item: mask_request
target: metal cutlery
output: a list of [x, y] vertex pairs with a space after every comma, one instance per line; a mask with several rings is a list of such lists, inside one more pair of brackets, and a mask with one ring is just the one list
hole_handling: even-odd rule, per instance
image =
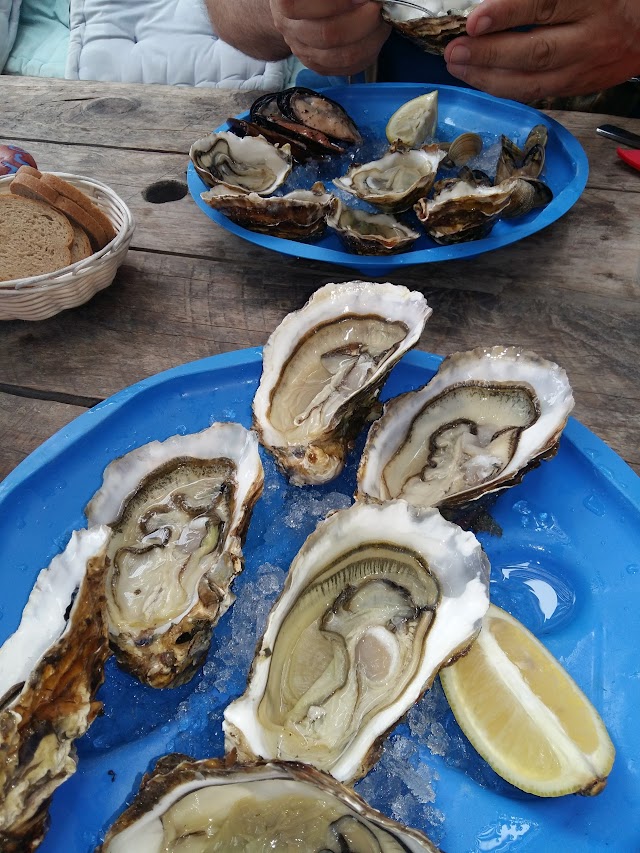
[[633, 133], [615, 125], [607, 124], [598, 127], [596, 131], [599, 135], [609, 138], [621, 144], [636, 148], [640, 148], [640, 135]]

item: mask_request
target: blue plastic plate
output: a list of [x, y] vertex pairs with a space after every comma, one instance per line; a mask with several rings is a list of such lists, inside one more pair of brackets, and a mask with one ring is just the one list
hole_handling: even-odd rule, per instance
[[[415, 824], [428, 831], [447, 853], [478, 851], [617, 851], [623, 853], [640, 850], [640, 779], [638, 775], [640, 686], [638, 659], [640, 576], [640, 480], [605, 444], [573, 419], [565, 430], [557, 456], [526, 476], [524, 482], [501, 495], [493, 512], [503, 535], [480, 535], [492, 564], [492, 598], [527, 624], [563, 663], [602, 714], [618, 752], [607, 787], [597, 798], [540, 799], [523, 794], [496, 778], [465, 741], [445, 705], [441, 721], [449, 740], [444, 755], [436, 754], [402, 722], [388, 741], [403, 737], [414, 742], [416, 779], [431, 779], [435, 801], [428, 806], [412, 803], [410, 790], [404, 792]], [[226, 702], [243, 691], [251, 653], [239, 653], [237, 670], [225, 691], [214, 689], [217, 668], [238, 639], [232, 627], [243, 604], [243, 591], [260, 582], [267, 565], [285, 569], [316, 522], [311, 512], [298, 512], [298, 523], [290, 523], [300, 502], [329, 501], [338, 493], [351, 497], [361, 440], [342, 476], [327, 486], [299, 489], [287, 486], [265, 453], [265, 493], [256, 506], [245, 547], [246, 569], [236, 582], [237, 602], [218, 624], [208, 661], [192, 682], [173, 691], [144, 688], [109, 661], [100, 696], [106, 712], [78, 742], [79, 771], [53, 795], [51, 828], [41, 848], [42, 853], [88, 853], [137, 788], [142, 774], [164, 753], [178, 750], [199, 757], [222, 754], [221, 718]], [[115, 457], [147, 441], [203, 428], [215, 420], [236, 420], [250, 426], [250, 406], [261, 372], [261, 350], [253, 349], [208, 358], [162, 373], [123, 391], [75, 420], [36, 450], [0, 484], [0, 536], [2, 540], [0, 642], [14, 631], [37, 573], [65, 545], [73, 529], [84, 526], [83, 507], [100, 484], [104, 466]], [[419, 386], [430, 378], [441, 359], [416, 351], [400, 361], [383, 390], [385, 398]], [[383, 780], [376, 774], [374, 805], [389, 813], [399, 804], [386, 801]], [[255, 638], [246, 636], [245, 645], [252, 650]], [[444, 821], [433, 821], [434, 810]]]
[[[539, 111], [521, 104], [460, 87], [438, 86], [438, 127], [436, 137], [442, 141], [451, 141], [462, 132], [475, 131], [483, 137], [485, 150], [497, 142], [502, 133], [521, 144], [533, 126], [541, 122], [547, 126], [549, 134], [545, 167], [542, 176], [554, 193], [554, 200], [544, 208], [532, 211], [525, 216], [498, 222], [488, 237], [480, 240], [449, 246], [439, 246], [425, 234], [405, 253], [384, 257], [360, 256], [347, 251], [334, 232], [328, 231], [322, 239], [309, 243], [278, 238], [253, 232], [237, 225], [202, 201], [200, 194], [208, 188], [189, 163], [188, 184], [192, 196], [203, 212], [218, 224], [250, 242], [288, 255], [350, 267], [365, 275], [381, 276], [398, 267], [474, 256], [515, 242], [540, 230], [555, 221], [568, 211], [581, 195], [588, 177], [588, 161], [584, 151], [575, 137], [560, 124]], [[360, 84], [323, 90], [328, 95], [342, 104], [358, 125], [365, 139], [367, 155], [356, 157], [360, 162], [380, 156], [387, 146], [384, 127], [395, 110], [406, 101], [433, 90], [434, 86], [406, 83], [402, 84]], [[350, 161], [343, 157], [315, 171], [313, 166], [296, 167], [281, 192], [300, 186], [308, 187], [318, 178], [331, 188], [331, 179], [345, 173]], [[413, 214], [409, 214], [407, 220], [423, 233]], [[354, 207], [357, 200], [343, 194]], [[495, 171], [496, 154], [489, 171]], [[229, 129], [226, 124], [217, 129]]]

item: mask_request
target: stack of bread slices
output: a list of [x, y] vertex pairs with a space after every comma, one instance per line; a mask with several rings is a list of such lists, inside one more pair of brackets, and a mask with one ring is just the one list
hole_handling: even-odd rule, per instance
[[105, 247], [115, 236], [113, 225], [107, 216], [87, 195], [70, 183], [53, 174], [45, 173], [29, 166], [20, 166], [10, 185], [10, 194], [0, 194], [0, 281], [9, 281], [53, 272], [85, 258]]

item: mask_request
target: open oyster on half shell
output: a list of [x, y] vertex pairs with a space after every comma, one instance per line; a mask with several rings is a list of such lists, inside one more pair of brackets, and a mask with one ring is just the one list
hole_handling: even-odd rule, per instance
[[386, 377], [402, 355], [418, 343], [426, 321], [432, 312], [422, 294], [388, 283], [353, 281], [340, 284], [330, 283], [317, 290], [302, 309], [287, 315], [271, 335], [263, 351], [263, 372], [253, 402], [253, 423], [263, 445], [271, 453], [294, 485], [324, 483], [336, 477], [343, 468], [347, 451], [375, 404]]
[[565, 371], [556, 364], [520, 348], [495, 346], [457, 353], [446, 358], [435, 375], [425, 387], [399, 396], [386, 403], [383, 415], [370, 429], [358, 471], [358, 497], [372, 497], [379, 500], [402, 498], [418, 506], [457, 507], [486, 494], [518, 483], [529, 469], [555, 454], [561, 434], [574, 404], [572, 393]]
[[104, 609], [105, 604], [104, 587], [107, 545], [111, 532], [108, 527], [102, 526], [74, 532], [65, 550], [40, 572], [24, 609], [19, 626], [0, 649], [0, 849], [5, 853], [28, 853], [38, 847], [47, 830], [49, 801], [57, 787], [75, 772], [77, 762], [74, 741], [83, 735], [102, 707], [95, 697], [104, 676], [104, 664], [109, 654]]
[[263, 490], [263, 472], [256, 434], [235, 423], [216, 423], [199, 433], [174, 436], [144, 445], [111, 462], [105, 470], [102, 485], [85, 509], [90, 523], [110, 524], [113, 532], [108, 551], [110, 563], [105, 581], [110, 642], [120, 665], [152, 687], [177, 686], [192, 677], [207, 653], [213, 628], [232, 602], [231, 583], [243, 568], [242, 545], [254, 505]]
[[334, 179], [335, 186], [371, 204], [388, 213], [396, 213], [408, 210], [418, 199], [427, 195], [434, 183], [440, 163], [448, 154], [436, 144], [426, 145], [418, 149], [411, 149], [395, 143], [383, 158], [363, 164], [351, 165], [344, 176]]
[[466, 32], [466, 21], [469, 14], [482, 0], [458, 0], [452, 3], [445, 0], [411, 0], [410, 5], [405, 5], [400, 2], [386, 2], [379, 0], [382, 4], [382, 17], [397, 30], [427, 52], [441, 55], [450, 41]]
[[228, 187], [223, 184], [218, 184], [201, 194], [201, 198], [210, 206], [220, 212], [239, 225], [251, 230], [283, 238], [303, 240], [320, 237], [326, 228], [327, 218], [336, 208], [339, 199], [327, 191], [321, 182], [317, 182], [308, 190], [298, 189], [281, 196], [262, 197], [256, 193], [245, 193], [241, 190]]
[[348, 207], [336, 199], [336, 207], [326, 220], [329, 227], [336, 231], [342, 241], [349, 250], [364, 255], [387, 255], [405, 251], [420, 237], [419, 233], [390, 214], [372, 213], [361, 209]]
[[366, 773], [379, 757], [383, 737], [430, 685], [440, 668], [468, 648], [478, 632], [488, 605], [489, 562], [474, 535], [447, 521], [434, 509], [418, 509], [401, 500], [383, 504], [360, 502], [328, 516], [307, 539], [292, 563], [282, 592], [271, 611], [251, 669], [245, 694], [225, 708], [223, 725], [227, 752], [236, 749], [240, 760], [277, 759], [303, 761], [328, 772], [342, 782], [352, 782]]
[[516, 180], [506, 181], [495, 186], [474, 181], [472, 173], [466, 172], [467, 177], [445, 180], [438, 185], [432, 199], [420, 198], [414, 207], [417, 217], [428, 235], [438, 244], [447, 245], [480, 239], [488, 235], [501, 215], [510, 205]]
[[280, 146], [274, 145], [261, 136], [250, 136], [240, 137], [229, 131], [220, 131], [208, 135], [195, 141], [191, 146], [189, 156], [198, 174], [207, 185], [211, 187], [219, 183], [248, 193], [253, 192], [266, 196], [271, 194], [284, 183], [291, 171], [292, 161], [290, 149], [287, 144]]
[[304, 764], [273, 761], [248, 765], [230, 765], [219, 759], [192, 760], [186, 756], [170, 755], [160, 760], [152, 773], [143, 778], [140, 789], [132, 804], [115, 822], [97, 853], [204, 853], [236, 851], [302, 851], [312, 853], [438, 853], [438, 848], [421, 832], [403, 826], [370, 807], [360, 796], [328, 775]]

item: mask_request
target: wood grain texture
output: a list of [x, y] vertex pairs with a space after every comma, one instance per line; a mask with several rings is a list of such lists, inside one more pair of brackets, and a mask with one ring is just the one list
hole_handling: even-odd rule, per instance
[[[184, 180], [191, 141], [251, 103], [252, 93], [0, 77], [3, 117], [1, 141], [17, 142], [30, 150], [42, 169], [86, 174], [106, 182], [129, 203], [137, 223], [131, 249], [112, 286], [85, 305], [38, 323], [6, 322], [0, 326], [0, 387], [45, 398], [37, 401], [8, 394], [0, 395], [3, 473], [82, 408], [54, 401], [101, 399], [162, 370], [213, 354], [264, 343], [285, 314], [300, 307], [322, 283], [359, 277], [351, 270], [280, 255], [249, 243], [213, 224], [188, 197], [158, 205], [145, 200], [145, 190], [160, 179]], [[480, 345], [515, 342], [559, 362], [567, 370], [576, 396], [576, 416], [606, 441], [638, 471], [640, 467], [639, 369], [640, 329], [640, 176], [623, 165], [615, 155], [615, 144], [596, 135], [595, 128], [610, 118], [578, 113], [552, 113], [580, 139], [591, 161], [587, 189], [569, 213], [546, 229], [511, 246], [467, 260], [425, 265], [394, 273], [393, 281], [423, 291], [434, 310], [420, 344], [422, 349], [443, 354]], [[615, 122], [639, 133], [640, 121], [616, 118]], [[14, 427], [32, 419], [32, 427]]]
[[0, 481], [4, 479], [20, 462], [54, 433], [66, 425], [76, 417], [85, 412], [85, 408], [44, 400], [30, 399], [0, 392]]

